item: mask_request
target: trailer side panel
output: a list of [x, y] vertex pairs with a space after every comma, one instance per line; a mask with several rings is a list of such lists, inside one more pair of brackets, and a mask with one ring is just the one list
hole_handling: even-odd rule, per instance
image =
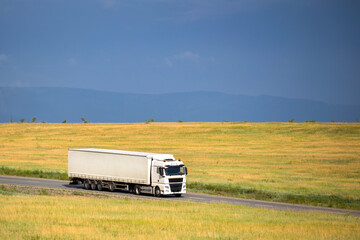
[[68, 167], [69, 177], [76, 178], [90, 179], [101, 180], [114, 181], [128, 183], [144, 184], [149, 185], [150, 183], [150, 176], [151, 160], [143, 156], [137, 156], [117, 154], [111, 153], [82, 151], [69, 149], [68, 158]]

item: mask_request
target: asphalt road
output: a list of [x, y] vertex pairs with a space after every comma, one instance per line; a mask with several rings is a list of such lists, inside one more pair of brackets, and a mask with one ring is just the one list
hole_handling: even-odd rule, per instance
[[[188, 193], [179, 198], [175, 197], [162, 197], [161, 199], [165, 200], [174, 201], [189, 201], [207, 203], [220, 203], [253, 207], [278, 210], [289, 211], [316, 212], [343, 214], [355, 215], [360, 217], [360, 211], [356, 210], [352, 210], [332, 208], [310, 206], [304, 205], [293, 204], [274, 202], [263, 201], [217, 196], [205, 194], [192, 193]], [[20, 177], [10, 176], [4, 176], [0, 175], [0, 184], [4, 184], [25, 185], [38, 187], [51, 188], [55, 188], [71, 190], [74, 189], [86, 191], [92, 191], [83, 189], [83, 185], [69, 185], [69, 181], [55, 180], [44, 179], [36, 178]], [[115, 192], [106, 192], [109, 194], [128, 195], [128, 196], [133, 194], [126, 192], [117, 191]], [[148, 195], [143, 195], [139, 196], [136, 196], [145, 199], [154, 199], [155, 197]]]

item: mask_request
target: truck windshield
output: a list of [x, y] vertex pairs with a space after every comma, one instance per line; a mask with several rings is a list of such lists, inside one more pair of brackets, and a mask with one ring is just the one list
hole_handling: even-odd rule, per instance
[[165, 169], [166, 176], [167, 175], [184, 175], [185, 173], [185, 167], [182, 167], [176, 166], [174, 167], [169, 167]]

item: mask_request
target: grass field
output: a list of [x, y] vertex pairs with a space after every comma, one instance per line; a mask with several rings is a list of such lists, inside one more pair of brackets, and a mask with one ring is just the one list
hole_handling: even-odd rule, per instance
[[273, 196], [288, 194], [295, 196], [314, 196], [314, 200], [328, 197], [341, 199], [337, 202], [352, 200], [352, 208], [360, 209], [360, 123], [229, 123], [146, 123], [128, 124], [56, 124], [24, 123], [0, 124], [0, 165], [11, 168], [67, 171], [67, 148], [91, 147], [166, 153], [172, 153], [185, 162], [189, 169], [188, 181], [195, 191], [200, 186], [207, 186], [209, 193], [218, 186], [227, 186], [235, 196], [247, 197], [246, 190], [262, 191]]
[[177, 202], [149, 200], [107, 199], [79, 196], [49, 196], [29, 195], [8, 191], [3, 186], [0, 191], [0, 239], [317, 239], [360, 239], [360, 222], [358, 217], [332, 214], [288, 212], [219, 204], [207, 204], [184, 202]]

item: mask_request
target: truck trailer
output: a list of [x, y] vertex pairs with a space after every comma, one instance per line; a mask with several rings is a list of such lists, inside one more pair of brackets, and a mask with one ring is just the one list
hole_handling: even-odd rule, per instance
[[165, 195], [174, 195], [179, 197], [186, 192], [186, 181], [187, 169], [182, 161], [175, 159], [173, 155], [169, 154], [162, 154], [116, 150], [88, 148], [80, 149], [68, 149], [68, 175], [70, 180], [70, 184], [83, 184], [85, 189], [100, 190], [107, 189], [114, 192], [117, 189], [132, 192], [138, 195], [142, 193], [152, 194], [158, 197]]

